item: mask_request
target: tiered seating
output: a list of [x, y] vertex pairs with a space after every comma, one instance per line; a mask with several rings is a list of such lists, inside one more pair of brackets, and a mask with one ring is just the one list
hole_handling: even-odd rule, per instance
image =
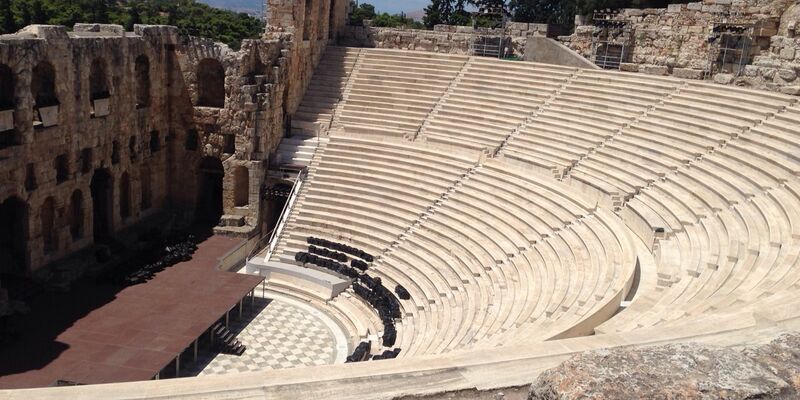
[[330, 124], [335, 110], [341, 98], [347, 82], [357, 59], [358, 55], [361, 50], [357, 49], [338, 47], [328, 47], [324, 55], [320, 61], [302, 101], [292, 120], [292, 134], [303, 137], [314, 136], [322, 130], [327, 128]]
[[[356, 101], [376, 101], [385, 113], [394, 110], [395, 121], [414, 121], [405, 127], [357, 113], [363, 102], [350, 110], [354, 119], [342, 119], [347, 136], [334, 136], [320, 163], [312, 165], [312, 182], [306, 189], [278, 253], [283, 260], [299, 248], [304, 237], [311, 234], [347, 242], [380, 256], [368, 272], [383, 279], [386, 286], [403, 285], [412, 296], [402, 303], [403, 318], [397, 322], [400, 357], [543, 341], [593, 333], [626, 332], [657, 326], [670, 331], [707, 316], [721, 320], [744, 310], [765, 311], [795, 294], [800, 285], [800, 149], [796, 126], [800, 126], [800, 110], [788, 96], [672, 79], [481, 59], [375, 50], [365, 56], [365, 70], [357, 68], [354, 88], [381, 84], [378, 75], [407, 82], [414, 73], [432, 79], [399, 101], [392, 89], [356, 94]], [[622, 311], [618, 309], [631, 284], [638, 251], [648, 263], [641, 272], [639, 290]], [[358, 133], [416, 136], [421, 143], [384, 140]], [[499, 157], [478, 162], [478, 150], [499, 149]], [[423, 106], [415, 111], [406, 107], [412, 103]], [[420, 135], [408, 134], [421, 125]]]
[[[590, 332], [594, 324], [616, 310], [632, 279], [635, 260], [627, 231], [615, 215], [603, 211], [597, 215], [595, 206], [557, 181], [530, 174], [496, 159], [470, 170], [469, 157], [432, 147], [391, 140], [377, 140], [366, 137], [332, 136], [318, 165], [312, 165], [311, 175], [275, 254], [283, 262], [292, 263], [295, 252], [302, 251], [308, 235], [350, 244], [382, 257], [370, 267], [368, 274], [382, 278], [385, 287], [404, 286], [412, 297], [402, 303], [403, 318], [399, 322], [397, 347], [404, 349], [400, 357], [449, 351], [474, 345], [508, 331], [509, 341], [516, 335], [546, 338]], [[352, 329], [363, 337], [367, 326], [356, 326]], [[550, 290], [540, 294], [540, 286]]]
[[621, 128], [630, 123], [664, 98], [678, 86], [677, 81], [626, 74], [610, 73], [602, 71], [580, 71], [548, 106], [511, 141], [504, 151], [506, 157], [518, 160], [559, 177], [571, 166], [618, 132]]
[[468, 64], [465, 70], [453, 83], [449, 92], [444, 96], [441, 104], [424, 126], [424, 137], [430, 142], [481, 150], [485, 148], [496, 148], [522, 123], [565, 83], [575, 69], [547, 65], [526, 63], [517, 65], [506, 65], [501, 69], [497, 67], [504, 62], [485, 58], [474, 58]]
[[415, 53], [378, 49], [365, 49], [362, 58], [353, 74], [347, 102], [342, 109], [339, 117], [347, 132], [398, 136], [415, 135], [424, 121], [455, 78], [468, 59], [463, 56], [443, 56], [427, 53]]
[[[701, 84], [691, 84], [682, 88], [645, 115], [629, 128], [582, 160], [570, 173], [570, 178], [589, 187], [598, 187], [591, 182], [603, 181], [613, 192], [599, 194], [611, 197], [618, 193], [628, 199], [645, 187], [701, 157], [715, 158], [706, 155], [770, 115], [780, 110], [789, 103], [782, 97], [759, 96], [760, 92], [727, 89]], [[712, 168], [729, 169], [731, 165], [717, 165]]]
[[352, 245], [376, 256], [380, 255], [452, 185], [477, 161], [477, 155], [444, 154], [407, 142], [336, 136], [326, 147], [319, 163], [311, 166], [309, 181], [301, 192], [276, 255], [281, 262], [294, 263], [294, 253], [305, 250], [307, 237], [312, 236]]

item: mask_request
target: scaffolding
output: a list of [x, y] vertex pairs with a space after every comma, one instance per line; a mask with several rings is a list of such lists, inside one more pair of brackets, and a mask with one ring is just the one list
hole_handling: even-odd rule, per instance
[[713, 32], [709, 39], [711, 44], [709, 58], [710, 66], [709, 70], [713, 73], [722, 73], [731, 74], [738, 76], [742, 74], [746, 65], [750, 64], [752, 55], [754, 30], [754, 26], [749, 24], [714, 23]]
[[596, 10], [593, 14], [593, 21], [596, 31], [592, 38], [592, 59], [595, 64], [601, 68], [619, 70], [622, 63], [626, 62], [629, 56], [631, 32], [630, 23], [623, 19], [618, 18], [619, 11], [605, 10]]
[[505, 45], [505, 37], [502, 35], [481, 35], [474, 38], [470, 44], [470, 55], [475, 56], [499, 58], [503, 57]]

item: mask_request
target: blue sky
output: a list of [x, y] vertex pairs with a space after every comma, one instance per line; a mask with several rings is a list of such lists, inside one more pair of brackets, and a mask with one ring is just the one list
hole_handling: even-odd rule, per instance
[[367, 1], [359, 0], [359, 3], [367, 2], [374, 5], [377, 11], [382, 12], [396, 13], [402, 11], [406, 12], [420, 10], [429, 4], [431, 0], [365, 0]]

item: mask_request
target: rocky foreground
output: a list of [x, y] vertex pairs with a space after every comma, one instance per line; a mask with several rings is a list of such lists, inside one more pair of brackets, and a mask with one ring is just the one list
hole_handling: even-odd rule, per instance
[[585, 352], [540, 375], [531, 386], [528, 400], [608, 399], [800, 399], [800, 334], [785, 334], [765, 345], [755, 345], [738, 348], [725, 348], [691, 344], [677, 344], [644, 348], [627, 348]]

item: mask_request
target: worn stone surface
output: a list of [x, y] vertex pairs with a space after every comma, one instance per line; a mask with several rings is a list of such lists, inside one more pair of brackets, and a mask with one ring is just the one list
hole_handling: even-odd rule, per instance
[[694, 344], [679, 344], [633, 349], [627, 348], [592, 351], [577, 355], [555, 368], [542, 373], [530, 387], [529, 400], [609, 399], [797, 399], [800, 387], [800, 334], [786, 334], [765, 345], [755, 345], [742, 348], [723, 348]]

